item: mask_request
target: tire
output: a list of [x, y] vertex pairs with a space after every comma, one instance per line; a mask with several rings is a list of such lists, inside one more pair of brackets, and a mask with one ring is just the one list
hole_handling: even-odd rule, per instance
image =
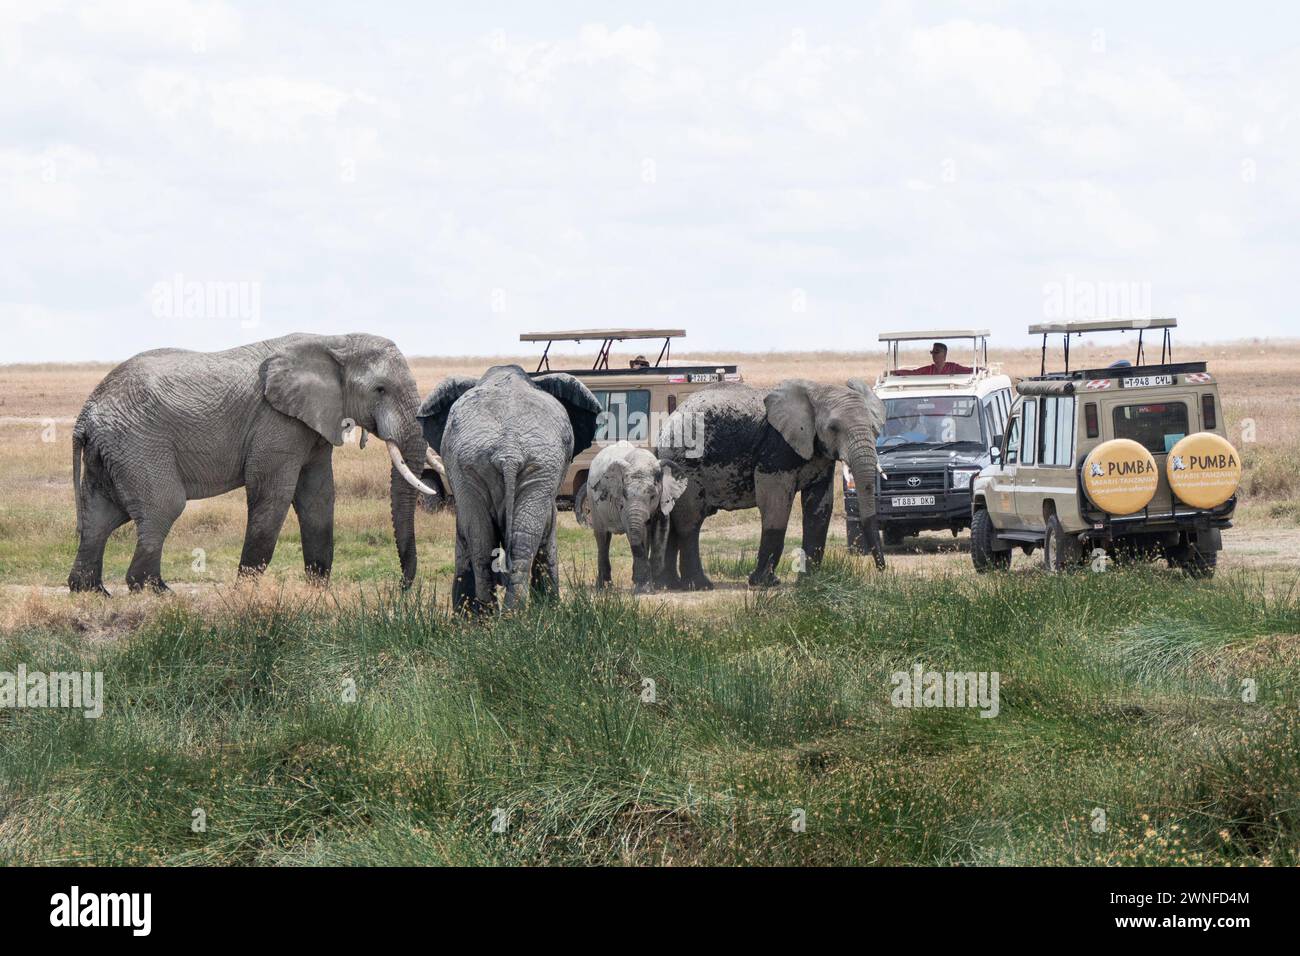
[[883, 530], [883, 541], [886, 546], [897, 547], [903, 544], [905, 537], [905, 533], [902, 529], [894, 528], [887, 528]]
[[1009, 549], [997, 551], [993, 549], [995, 534], [990, 515], [986, 509], [980, 508], [973, 516], [971, 527], [971, 555], [976, 572], [985, 573], [989, 571], [1006, 570], [1010, 567], [1012, 555]]
[[1174, 570], [1180, 570], [1188, 577], [1194, 579], [1207, 580], [1213, 577], [1217, 564], [1217, 551], [1201, 551], [1192, 545], [1187, 544], [1168, 549], [1167, 558], [1169, 567]]
[[1082, 549], [1076, 536], [1066, 533], [1057, 515], [1053, 514], [1048, 517], [1043, 547], [1044, 559], [1044, 566], [1049, 573], [1059, 573], [1077, 568], [1082, 562]]

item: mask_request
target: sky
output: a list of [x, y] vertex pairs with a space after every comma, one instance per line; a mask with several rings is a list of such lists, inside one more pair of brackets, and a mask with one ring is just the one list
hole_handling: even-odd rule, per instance
[[865, 3], [240, 3], [200, 0], [85, 3], [0, 0], [0, 362], [114, 360], [160, 346], [215, 350], [292, 332], [370, 332], [390, 337], [410, 356], [520, 353], [519, 332], [598, 327], [685, 327], [688, 350], [876, 349], [878, 331], [912, 327], [988, 327], [1007, 346], [1031, 345], [1026, 326], [1047, 319], [1177, 315], [1180, 341], [1295, 335], [1300, 264], [1300, 15], [1291, 4], [907, 2]]

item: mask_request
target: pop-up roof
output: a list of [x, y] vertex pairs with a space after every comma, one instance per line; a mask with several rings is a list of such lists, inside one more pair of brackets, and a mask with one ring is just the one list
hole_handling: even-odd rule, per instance
[[1177, 326], [1177, 319], [1173, 317], [1154, 318], [1082, 320], [1070, 320], [1033, 324], [1028, 327], [1029, 334], [1043, 334], [1041, 375], [1046, 375], [1046, 356], [1048, 335], [1062, 334], [1065, 366], [1065, 372], [1069, 373], [1070, 335], [1116, 331], [1138, 331], [1137, 351], [1134, 366], [1144, 365], [1144, 332], [1148, 330], [1160, 330], [1162, 334], [1161, 365], [1172, 360], [1171, 330]]
[[947, 342], [951, 340], [971, 340], [973, 355], [973, 368], [988, 367], [988, 351], [987, 342], [990, 332], [986, 329], [922, 329], [886, 332], [879, 333], [878, 340], [887, 344], [892, 360], [892, 368], [898, 370], [899, 343], [914, 341]]
[[547, 342], [537, 368], [538, 373], [545, 367], [549, 369], [549, 350], [554, 341], [600, 341], [601, 345], [593, 369], [608, 369], [609, 354], [614, 342], [636, 339], [664, 339], [664, 344], [653, 366], [658, 367], [668, 357], [672, 338], [685, 337], [685, 329], [619, 329], [615, 328], [526, 333], [520, 335], [520, 342]]

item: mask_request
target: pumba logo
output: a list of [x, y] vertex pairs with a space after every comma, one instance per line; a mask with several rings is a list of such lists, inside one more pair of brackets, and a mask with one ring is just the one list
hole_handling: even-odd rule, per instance
[[1092, 477], [1103, 477], [1105, 473], [1099, 462], [1091, 462], [1090, 473]]
[[1174, 471], [1181, 471], [1186, 470], [1186, 465], [1181, 455], [1171, 455], [1171, 466]]
[[[1194, 454], [1190, 456], [1191, 469], [1199, 470], [1223, 470], [1234, 469], [1239, 466], [1235, 455], [1227, 454], [1198, 455]], [[1179, 467], [1175, 463], [1175, 468]]]
[[1140, 459], [1130, 459], [1132, 460], [1106, 461], [1106, 475], [1111, 476], [1143, 475], [1155, 472], [1155, 465], [1153, 461]]
[[52, 910], [49, 923], [55, 927], [130, 927], [136, 937], [149, 936], [151, 931], [151, 893], [81, 893], [78, 886], [74, 885], [69, 893], [58, 893], [51, 897]]

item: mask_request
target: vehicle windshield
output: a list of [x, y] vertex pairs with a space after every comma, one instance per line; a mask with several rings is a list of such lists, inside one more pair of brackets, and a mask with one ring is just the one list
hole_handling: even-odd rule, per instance
[[908, 446], [952, 446], [972, 444], [982, 446], [984, 442], [978, 401], [973, 395], [956, 396], [906, 397], [885, 399], [886, 415], [885, 426], [876, 441], [880, 449], [896, 449]]

